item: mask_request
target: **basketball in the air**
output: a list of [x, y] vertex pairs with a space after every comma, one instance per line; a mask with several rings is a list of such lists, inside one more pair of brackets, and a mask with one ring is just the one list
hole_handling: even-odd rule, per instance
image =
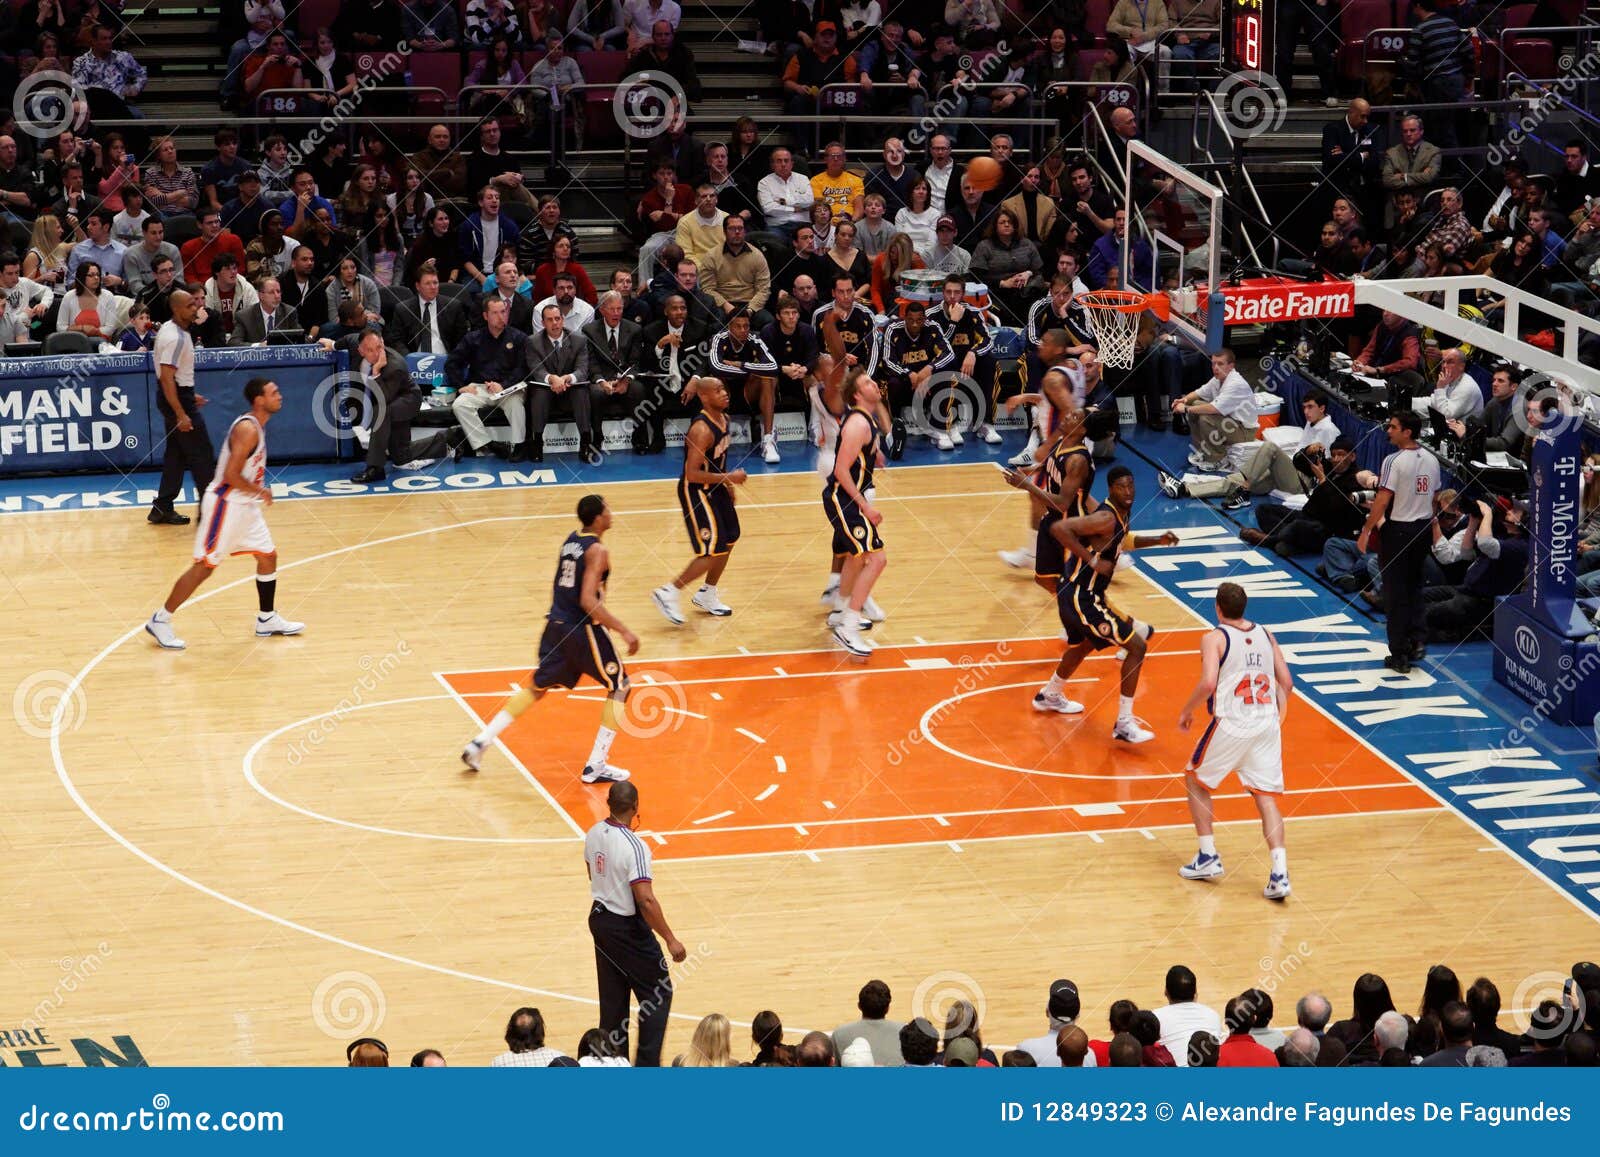
[[990, 157], [980, 156], [968, 162], [966, 169], [966, 177], [971, 186], [977, 190], [987, 192], [997, 187], [1002, 178], [1002, 168], [999, 162]]

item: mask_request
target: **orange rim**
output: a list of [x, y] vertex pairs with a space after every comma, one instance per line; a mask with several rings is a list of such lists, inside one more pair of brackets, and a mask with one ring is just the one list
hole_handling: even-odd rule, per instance
[[1079, 295], [1076, 300], [1088, 309], [1106, 310], [1124, 313], [1136, 313], [1148, 309], [1155, 313], [1160, 320], [1165, 321], [1170, 318], [1170, 301], [1165, 293], [1147, 294], [1139, 291], [1115, 289], [1101, 289]]

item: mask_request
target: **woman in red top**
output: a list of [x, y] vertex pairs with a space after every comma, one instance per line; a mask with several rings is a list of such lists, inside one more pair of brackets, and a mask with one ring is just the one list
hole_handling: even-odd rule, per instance
[[551, 259], [536, 267], [533, 279], [533, 294], [535, 301], [554, 296], [554, 279], [559, 274], [566, 273], [574, 277], [578, 296], [590, 305], [597, 304], [597, 294], [591, 279], [581, 264], [571, 259], [572, 239], [564, 235], [558, 235], [551, 244]]

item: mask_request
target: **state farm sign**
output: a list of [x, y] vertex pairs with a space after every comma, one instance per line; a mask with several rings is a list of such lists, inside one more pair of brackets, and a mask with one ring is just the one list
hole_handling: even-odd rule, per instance
[[1225, 325], [1256, 324], [1348, 317], [1355, 313], [1355, 295], [1353, 283], [1343, 281], [1308, 283], [1272, 281], [1264, 284], [1247, 282], [1239, 286], [1223, 288]]

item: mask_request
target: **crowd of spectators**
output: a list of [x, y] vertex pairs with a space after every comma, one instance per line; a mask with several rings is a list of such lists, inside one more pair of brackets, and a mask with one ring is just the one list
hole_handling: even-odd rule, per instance
[[[1346, 1009], [1319, 991], [1308, 992], [1280, 1012], [1274, 984], [1249, 988], [1220, 1002], [1200, 991], [1196, 973], [1181, 964], [1167, 970], [1160, 999], [1147, 1008], [1126, 997], [1110, 1001], [1101, 1024], [1082, 1020], [1083, 999], [1075, 982], [1060, 978], [1049, 984], [1040, 1013], [1040, 1033], [1008, 1047], [985, 1042], [979, 1009], [971, 1000], [955, 999], [939, 1010], [940, 1024], [916, 1015], [903, 1021], [892, 1018], [892, 991], [882, 979], [863, 984], [857, 999], [858, 1016], [829, 1031], [810, 1031], [790, 1043], [778, 1013], [765, 1009], [752, 1017], [748, 1044], [739, 1044], [727, 1016], [712, 1012], [697, 1023], [684, 1050], [670, 1061], [673, 1067], [1412, 1067], [1596, 1067], [1600, 1037], [1600, 966], [1584, 961], [1573, 965], [1561, 999], [1544, 998], [1531, 1009], [1503, 1010], [1500, 988], [1484, 976], [1467, 985], [1445, 964], [1429, 968], [1415, 1013], [1400, 1011], [1384, 978], [1369, 972], [1355, 979]], [[630, 1063], [597, 1027], [585, 1031], [570, 1054], [550, 1042], [540, 1010], [524, 1006], [511, 1014], [504, 1033], [506, 1050], [486, 1062], [495, 1067], [626, 1067]], [[385, 1044], [364, 1037], [347, 1047], [349, 1065], [386, 1068], [391, 1062]], [[411, 1056], [412, 1067], [444, 1066], [447, 1059], [431, 1047]], [[1508, 1024], [1514, 1015], [1528, 1026], [1523, 1032]]]

